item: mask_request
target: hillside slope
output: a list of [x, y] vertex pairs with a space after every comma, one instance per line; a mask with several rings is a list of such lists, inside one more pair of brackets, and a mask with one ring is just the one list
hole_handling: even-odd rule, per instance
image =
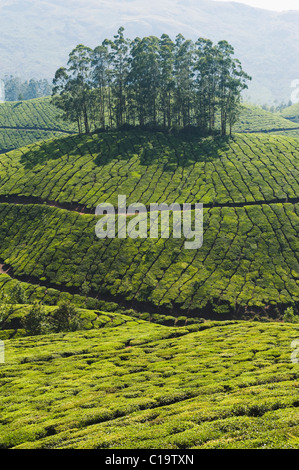
[[[0, 259], [17, 279], [79, 294], [83, 283], [87, 283], [93, 296], [140, 309], [168, 313], [194, 315], [208, 318], [219, 314], [223, 319], [259, 313], [280, 316], [288, 305], [296, 305], [299, 299], [297, 230], [298, 224], [298, 147], [296, 139], [258, 134], [237, 134], [231, 139], [201, 139], [133, 131], [69, 137], [11, 152], [2, 157], [0, 173], [1, 181], [0, 200], [1, 236], [2, 241]], [[103, 201], [117, 206], [118, 194], [127, 195], [127, 204], [138, 202], [148, 205], [152, 202], [204, 203], [204, 243], [200, 249], [190, 250], [184, 248], [185, 239], [163, 238], [130, 239], [98, 239], [95, 234], [96, 219], [94, 213], [95, 206]]]
[[[292, 120], [289, 116], [294, 113], [295, 109], [288, 108], [285, 110], [280, 113], [274, 113], [264, 110], [260, 107], [246, 103], [241, 106], [240, 114], [237, 122], [234, 127], [234, 132], [245, 132], [278, 133], [285, 131], [286, 136], [291, 131], [296, 132], [299, 137], [299, 121], [292, 122]], [[289, 112], [286, 111], [289, 109]]]
[[86, 136], [75, 136], [52, 140], [17, 150], [2, 156], [0, 162], [0, 176], [1, 180], [0, 195], [3, 201], [14, 196], [26, 196], [28, 202], [56, 202], [66, 208], [80, 208], [81, 213], [86, 209], [93, 213], [98, 203], [107, 201], [117, 206], [118, 194], [126, 195], [128, 204], [138, 202], [145, 204], [166, 202], [191, 203], [201, 202], [208, 205], [262, 202], [281, 202], [298, 197], [298, 145], [296, 139], [275, 136], [238, 134], [231, 138], [206, 138], [202, 139], [139, 131], [117, 131]]

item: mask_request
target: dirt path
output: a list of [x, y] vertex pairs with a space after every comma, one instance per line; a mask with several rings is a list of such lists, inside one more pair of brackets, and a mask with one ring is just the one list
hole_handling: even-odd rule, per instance
[[3, 268], [5, 266], [2, 264], [0, 264], [0, 274], [6, 274], [6, 270], [5, 272]]
[[[45, 205], [65, 210], [76, 212], [83, 216], [83, 215], [88, 214], [95, 215], [95, 208], [88, 208], [83, 205], [64, 202], [66, 203], [60, 203], [56, 201], [50, 201], [44, 200], [40, 197], [11, 195], [6, 196], [0, 195], [0, 203], [17, 204], [23, 205], [36, 204]], [[299, 202], [299, 196], [294, 198], [289, 198], [268, 200], [236, 202], [216, 203], [203, 203], [203, 207], [207, 209], [212, 208], [234, 207], [234, 208], [247, 206], [258, 205], [283, 204], [285, 203], [296, 204]], [[125, 213], [127, 217], [135, 215], [135, 213]], [[190, 209], [194, 210], [196, 204], [191, 204]], [[115, 210], [115, 214], [119, 214], [116, 206]], [[149, 213], [150, 207], [148, 205], [146, 209]]]

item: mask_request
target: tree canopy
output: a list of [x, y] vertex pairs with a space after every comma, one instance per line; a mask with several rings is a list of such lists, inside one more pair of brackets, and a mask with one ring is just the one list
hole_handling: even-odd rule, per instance
[[77, 123], [79, 133], [83, 132], [87, 133], [95, 129], [120, 128], [124, 126], [137, 126], [154, 128], [177, 129], [196, 127], [204, 134], [212, 133], [218, 130], [224, 135], [232, 128], [237, 119], [241, 92], [248, 87], [246, 82], [252, 78], [243, 71], [240, 61], [234, 57], [234, 48], [226, 41], [220, 41], [215, 45], [210, 39], [200, 38], [195, 42], [185, 38], [179, 33], [173, 41], [166, 33], [160, 37], [152, 36], [131, 40], [124, 37], [124, 28], [120, 27], [113, 40], [105, 39], [95, 50], [80, 44], [69, 54], [68, 66], [57, 69], [53, 82], [52, 102], [62, 110], [64, 119]]

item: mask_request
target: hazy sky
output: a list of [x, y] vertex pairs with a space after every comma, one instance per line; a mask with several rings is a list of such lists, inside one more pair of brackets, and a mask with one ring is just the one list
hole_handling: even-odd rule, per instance
[[[263, 8], [269, 10], [281, 11], [286, 10], [299, 10], [299, 0], [228, 0], [234, 2], [246, 4], [255, 7]], [[216, 0], [219, 1], [229, 1], [227, 0]]]

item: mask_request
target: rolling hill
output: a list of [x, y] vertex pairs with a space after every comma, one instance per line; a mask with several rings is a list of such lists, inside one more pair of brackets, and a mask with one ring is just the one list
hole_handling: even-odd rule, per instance
[[298, 122], [292, 120], [289, 116], [288, 109], [290, 110], [290, 114], [293, 114], [292, 109], [295, 111], [296, 108], [286, 108], [282, 113], [272, 113], [263, 109], [258, 106], [247, 104], [242, 104], [240, 114], [237, 122], [234, 127], [234, 132], [257, 132], [289, 135], [292, 131], [295, 136], [299, 136], [299, 127]]
[[[82, 284], [87, 283], [93, 296], [139, 310], [161, 313], [211, 318], [218, 315], [227, 318], [259, 314], [279, 317], [288, 305], [297, 305], [299, 296], [298, 285], [298, 245], [297, 241], [298, 211], [298, 147], [296, 139], [262, 134], [235, 134], [233, 138], [200, 139], [137, 131], [119, 131], [82, 136], [74, 136], [52, 140], [8, 153], [1, 158], [0, 177], [2, 182], [0, 195], [1, 245], [0, 260], [17, 279], [80, 295]], [[150, 203], [204, 203], [204, 245], [198, 250], [183, 250], [184, 239], [141, 239], [121, 238], [98, 240], [95, 234], [95, 207], [101, 202], [108, 202], [116, 206], [119, 194], [127, 195], [127, 204], [139, 202], [148, 207]]]
[[299, 123], [299, 103], [295, 103], [297, 104], [293, 104], [293, 105], [283, 109], [279, 114], [282, 117], [296, 123]]

